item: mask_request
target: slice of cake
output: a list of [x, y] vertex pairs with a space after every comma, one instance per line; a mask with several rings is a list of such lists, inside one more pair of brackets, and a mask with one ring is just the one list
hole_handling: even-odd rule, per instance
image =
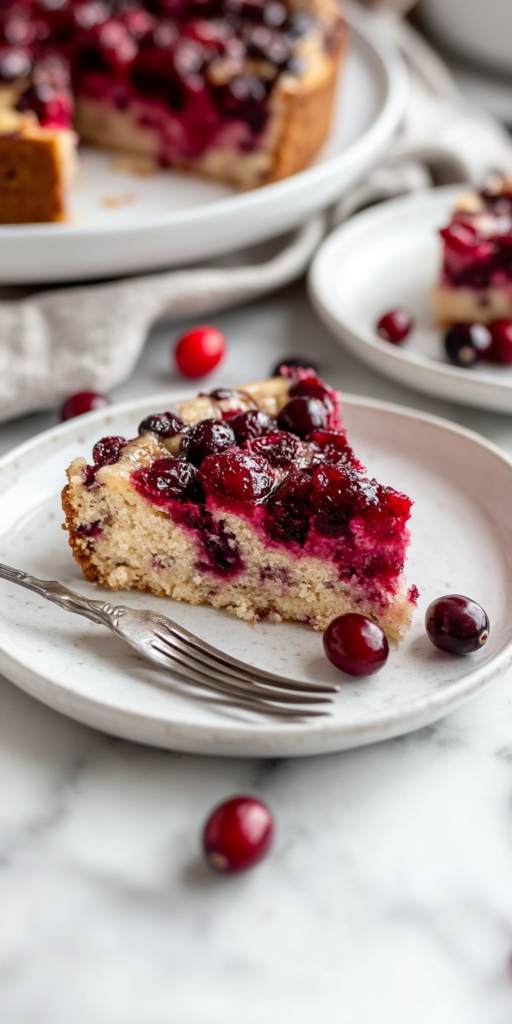
[[[15, 119], [0, 135], [4, 153], [0, 183], [0, 223], [62, 219], [66, 212], [62, 194], [61, 136], [68, 150], [73, 124], [81, 140], [91, 144], [150, 159], [161, 166], [190, 170], [247, 189], [289, 176], [307, 166], [319, 151], [329, 131], [337, 77], [348, 34], [336, 0], [5, 0], [0, 6], [0, 103], [9, 114], [30, 114], [29, 121]], [[28, 147], [24, 124], [44, 129], [48, 146]]]
[[460, 196], [449, 224], [440, 231], [443, 242], [443, 262], [440, 280], [433, 293], [433, 303], [439, 325], [446, 326], [453, 323], [470, 322], [490, 323], [495, 320], [512, 318], [512, 179], [495, 177], [483, 191], [466, 193]]
[[229, 390], [220, 389], [181, 404], [179, 410], [148, 416], [140, 425], [138, 438], [105, 437], [93, 447], [93, 465], [78, 457], [70, 466], [63, 501], [70, 546], [86, 578], [114, 589], [135, 588], [162, 596], [227, 609], [243, 619], [299, 620], [322, 630], [338, 615], [354, 610], [372, 616], [392, 638], [406, 635], [417, 598], [416, 587], [408, 588], [402, 571], [410, 537], [407, 526], [412, 502], [408, 497], [369, 478], [351, 448], [341, 425], [339, 395], [308, 371], [282, 367], [283, 376]]

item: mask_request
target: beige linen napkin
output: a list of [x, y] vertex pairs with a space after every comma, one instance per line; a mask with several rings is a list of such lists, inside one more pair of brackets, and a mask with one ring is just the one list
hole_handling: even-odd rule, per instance
[[[129, 376], [142, 349], [151, 324], [161, 317], [191, 316], [197, 318], [280, 287], [303, 274], [325, 230], [327, 219], [318, 216], [291, 236], [275, 243], [271, 259], [241, 253], [199, 269], [187, 269], [110, 282], [25, 293], [4, 288], [0, 294], [0, 420], [59, 405], [70, 393], [87, 388], [106, 390]], [[410, 69], [411, 89], [403, 124], [386, 158], [331, 211], [336, 224], [361, 207], [403, 193], [437, 184], [464, 181], [480, 183], [493, 169], [512, 171], [512, 143], [505, 131], [488, 116], [471, 107], [461, 97], [442, 62], [416, 32], [393, 11], [385, 10], [376, 15], [399, 47]], [[389, 0], [396, 8], [407, 0]]]

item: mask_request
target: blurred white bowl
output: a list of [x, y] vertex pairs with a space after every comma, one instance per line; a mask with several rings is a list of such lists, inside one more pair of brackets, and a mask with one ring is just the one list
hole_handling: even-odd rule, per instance
[[422, 0], [420, 8], [427, 26], [439, 40], [449, 47], [454, 53], [499, 72], [512, 73], [512, 0]]

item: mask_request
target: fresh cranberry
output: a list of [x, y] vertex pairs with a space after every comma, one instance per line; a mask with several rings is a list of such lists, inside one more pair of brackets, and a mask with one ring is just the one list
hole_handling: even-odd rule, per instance
[[484, 324], [469, 323], [457, 323], [451, 326], [445, 335], [444, 343], [446, 353], [451, 362], [460, 367], [468, 368], [472, 366], [478, 361], [488, 358], [492, 350], [492, 334]]
[[410, 313], [405, 309], [398, 308], [384, 314], [377, 323], [377, 334], [385, 340], [393, 344], [399, 345], [406, 339], [414, 326], [414, 321]]
[[331, 622], [324, 634], [323, 640], [326, 656], [337, 668], [353, 676], [368, 676], [376, 673], [385, 665], [389, 652], [388, 641], [382, 629], [369, 617], [356, 613], [348, 613], [338, 617]]
[[182, 459], [168, 457], [155, 460], [150, 467], [144, 467], [134, 473], [132, 478], [138, 490], [146, 496], [153, 500], [176, 501], [200, 501], [203, 497], [197, 469], [190, 463]]
[[280, 429], [296, 434], [302, 438], [314, 431], [326, 427], [328, 416], [325, 404], [316, 398], [298, 397], [291, 399], [284, 407], [278, 415], [278, 424]]
[[292, 368], [298, 368], [311, 371], [313, 375], [318, 374], [318, 368], [316, 364], [307, 357], [293, 356], [289, 356], [281, 358], [279, 361], [274, 367], [271, 373], [271, 377], [284, 376], [288, 376], [288, 374], [282, 372], [283, 369]]
[[199, 378], [211, 372], [219, 363], [226, 353], [227, 345], [224, 335], [215, 327], [206, 325], [197, 327], [187, 332], [179, 338], [174, 354], [177, 365], [182, 374], [191, 378]]
[[252, 454], [266, 459], [273, 468], [287, 468], [298, 459], [302, 448], [301, 444], [295, 436], [283, 431], [275, 431], [275, 419], [273, 423], [274, 431], [268, 435], [250, 440], [246, 447]]
[[203, 830], [203, 847], [205, 855], [211, 867], [220, 872], [238, 872], [251, 868], [265, 856], [271, 845], [274, 833], [274, 827], [272, 815], [268, 807], [260, 801], [250, 796], [237, 796], [219, 805], [208, 818]]
[[466, 655], [481, 649], [489, 637], [490, 626], [487, 614], [477, 602], [461, 595], [449, 595], [433, 600], [426, 612], [425, 624], [428, 637], [436, 648], [455, 655]]
[[329, 412], [334, 410], [333, 391], [320, 380], [313, 376], [302, 379], [291, 385], [289, 393], [290, 398], [299, 397], [309, 397], [317, 399], [325, 405]]
[[118, 436], [109, 436], [103, 438], [96, 443], [93, 448], [93, 456], [94, 462], [97, 467], [116, 464], [119, 460], [122, 450], [128, 443], [128, 439]]
[[259, 410], [251, 410], [234, 415], [230, 420], [229, 423], [235, 434], [237, 444], [241, 445], [246, 441], [269, 434], [275, 430], [275, 419], [267, 414]]
[[192, 426], [182, 440], [182, 449], [189, 461], [199, 468], [206, 457], [223, 452], [236, 444], [235, 434], [229, 424], [221, 420], [206, 419]]
[[219, 455], [212, 455], [205, 459], [201, 466], [200, 475], [205, 491], [221, 501], [236, 502], [253, 502], [261, 499], [269, 493], [274, 483], [268, 463], [263, 459], [254, 456], [237, 448], [231, 448]]
[[497, 320], [492, 323], [490, 328], [492, 339], [489, 356], [492, 361], [499, 364], [508, 365], [512, 363], [512, 320]]
[[69, 397], [61, 408], [61, 420], [64, 421], [107, 406], [110, 404], [110, 398], [106, 395], [101, 393], [90, 391], [83, 391], [75, 394]]
[[378, 487], [376, 483], [361, 476], [352, 468], [339, 463], [323, 464], [316, 468], [313, 474], [314, 499], [316, 512], [314, 522], [319, 532], [329, 536], [337, 536], [346, 531], [350, 522], [354, 517], [362, 515], [368, 508], [377, 504], [378, 496]]
[[186, 422], [172, 412], [165, 412], [158, 414], [150, 415], [141, 422], [138, 429], [139, 436], [149, 432], [153, 432], [164, 438], [168, 438], [173, 437], [182, 432], [186, 429]]
[[313, 511], [313, 488], [311, 479], [307, 474], [299, 471], [293, 471], [279, 485], [268, 500], [265, 521], [265, 530], [273, 539], [288, 542], [293, 541], [303, 544], [308, 533], [310, 517]]

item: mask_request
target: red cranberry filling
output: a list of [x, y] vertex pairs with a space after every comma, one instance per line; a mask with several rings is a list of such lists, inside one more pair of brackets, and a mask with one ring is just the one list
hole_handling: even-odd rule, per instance
[[182, 459], [168, 457], [155, 460], [150, 467], [144, 467], [136, 471], [131, 478], [137, 490], [153, 502], [158, 504], [168, 501], [187, 501], [200, 502], [204, 497], [199, 480], [198, 470], [190, 463]]
[[345, 430], [335, 431], [322, 431], [315, 431], [306, 437], [306, 441], [314, 453], [314, 464], [321, 462], [343, 462], [352, 465], [354, 469], [363, 470], [363, 466], [355, 457], [353, 451], [347, 441]]
[[[266, 459], [273, 468], [289, 468], [293, 462], [298, 460], [302, 452], [301, 442], [294, 436], [283, 431], [279, 431], [275, 431], [265, 436], [252, 439], [244, 446], [254, 455]], [[275, 421], [273, 423], [275, 429]]]
[[87, 489], [91, 489], [95, 485], [97, 471], [103, 466], [112, 465], [118, 462], [123, 449], [128, 443], [128, 439], [118, 436], [111, 436], [103, 438], [96, 443], [93, 448], [93, 452], [94, 466], [88, 465], [84, 468], [83, 473], [84, 483]]
[[334, 392], [316, 377], [307, 377], [293, 384], [290, 388], [290, 398], [299, 397], [308, 397], [317, 399], [324, 403], [329, 412], [334, 411]]
[[223, 420], [207, 419], [192, 426], [182, 440], [182, 449], [188, 460], [199, 468], [206, 457], [216, 454], [219, 454], [236, 444], [235, 435], [231, 427]]
[[278, 425], [281, 430], [288, 431], [303, 438], [315, 430], [327, 427], [328, 411], [324, 403], [317, 398], [307, 397], [294, 397], [284, 407], [278, 415]]
[[326, 464], [318, 467], [313, 474], [313, 484], [315, 495], [315, 511], [314, 523], [319, 532], [331, 536], [337, 536], [347, 531], [351, 520], [364, 512], [372, 505], [376, 505], [378, 500], [378, 486], [375, 482], [362, 477], [354, 470], [338, 464]]
[[209, 456], [201, 465], [200, 476], [206, 494], [228, 503], [239, 502], [257, 502], [264, 498], [272, 488], [274, 481], [268, 462], [249, 453], [233, 448], [220, 455]]
[[256, 410], [251, 410], [234, 415], [230, 420], [230, 425], [235, 434], [236, 442], [239, 446], [248, 441], [269, 434], [275, 430], [275, 419], [262, 411]]
[[313, 487], [311, 479], [305, 472], [292, 472], [283, 480], [268, 499], [264, 527], [269, 536], [279, 541], [304, 543], [309, 529], [310, 517], [313, 511]]
[[149, 432], [153, 432], [164, 438], [169, 438], [177, 435], [186, 429], [186, 422], [172, 412], [165, 412], [146, 417], [140, 424], [138, 430], [139, 436]]

